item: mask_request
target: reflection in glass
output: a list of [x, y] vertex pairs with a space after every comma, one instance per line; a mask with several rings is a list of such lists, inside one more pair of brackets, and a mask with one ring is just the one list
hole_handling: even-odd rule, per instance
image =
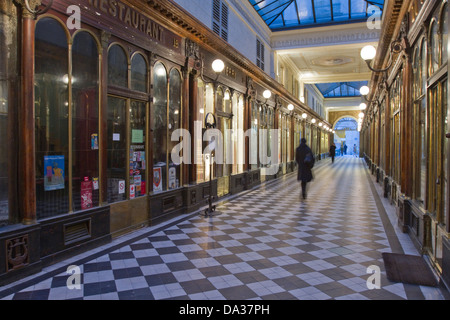
[[117, 86], [128, 87], [128, 62], [126, 54], [122, 47], [118, 45], [114, 45], [109, 49], [108, 56], [108, 84]]
[[[0, 155], [1, 153], [0, 160], [0, 224], [4, 221], [8, 220], [9, 211], [8, 194], [8, 124], [8, 88], [8, 82], [1, 79], [0, 82]], [[0, 73], [7, 73], [2, 68], [4, 64], [0, 64]]]
[[443, 13], [441, 25], [441, 41], [442, 45], [441, 60], [441, 65], [445, 63], [448, 59], [448, 5], [446, 5], [444, 11], [443, 9]]
[[[442, 174], [444, 182], [443, 189], [443, 197], [442, 195], [443, 203], [443, 214], [441, 218], [440, 222], [446, 225], [448, 220], [447, 218], [449, 213], [448, 212], [447, 204], [448, 200], [447, 196], [448, 182], [448, 166], [449, 144], [444, 137], [442, 144], [444, 144], [443, 148], [443, 170]], [[442, 83], [442, 106], [443, 130], [441, 130], [441, 136], [445, 137], [446, 133], [450, 132], [450, 127], [448, 121], [448, 99], [448, 82], [447, 80]]]
[[161, 63], [157, 63], [154, 68], [154, 80], [153, 82], [154, 96], [152, 112], [153, 144], [153, 164], [154, 168], [153, 181], [153, 191], [156, 192], [167, 190], [167, 174], [166, 170], [167, 160], [167, 75], [165, 67]]
[[169, 131], [168, 134], [169, 138], [168, 142], [169, 162], [169, 173], [168, 177], [169, 181], [169, 189], [174, 189], [180, 187], [180, 173], [181, 165], [173, 163], [172, 158], [170, 154], [175, 146], [181, 142], [179, 141], [171, 141], [172, 133], [176, 130], [181, 128], [181, 89], [182, 83], [180, 74], [177, 69], [173, 69], [170, 73], [169, 105], [169, 122], [168, 127]]
[[127, 187], [126, 182], [126, 156], [127, 152], [126, 143], [126, 100], [114, 97], [108, 97], [107, 139], [108, 140], [107, 155], [107, 201], [110, 203], [125, 200]]
[[430, 58], [431, 66], [430, 64], [431, 69], [431, 73], [430, 76], [435, 72], [436, 72], [439, 66], [439, 43], [438, 26], [436, 22], [434, 22], [432, 26], [431, 32], [430, 47], [431, 53], [430, 51], [431, 56]]
[[[130, 177], [130, 191], [134, 190], [134, 197], [138, 197], [146, 195], [147, 189], [146, 178], [147, 162], [145, 145], [146, 141], [146, 103], [139, 101], [131, 101], [130, 116], [130, 135], [131, 139], [130, 146], [130, 165], [129, 169]], [[132, 193], [129, 198], [133, 198]]]
[[87, 32], [80, 32], [75, 37], [72, 49], [73, 74], [72, 89], [72, 145], [73, 151], [72, 178], [73, 206], [75, 211], [88, 209], [99, 205], [99, 190], [98, 186], [99, 178], [99, 135], [98, 124], [99, 120], [98, 55], [97, 44], [92, 36]]
[[133, 58], [131, 64], [131, 89], [138, 91], [145, 92], [147, 92], [147, 64], [145, 60], [141, 54], [136, 54]]
[[68, 191], [68, 117], [69, 113], [68, 90], [68, 48], [66, 34], [63, 28], [56, 20], [49, 18], [43, 18], [37, 22], [35, 34], [35, 140], [36, 166], [36, 194], [37, 218], [41, 219], [69, 212]]

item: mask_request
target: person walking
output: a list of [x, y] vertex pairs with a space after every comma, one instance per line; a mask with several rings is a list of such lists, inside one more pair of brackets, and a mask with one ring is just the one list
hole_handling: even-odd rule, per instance
[[336, 146], [333, 142], [330, 147], [329, 154], [332, 160], [332, 163], [334, 163], [336, 152]]
[[299, 146], [296, 150], [296, 161], [298, 165], [298, 176], [296, 180], [301, 181], [302, 193], [303, 199], [306, 199], [307, 195], [307, 183], [313, 180], [312, 169], [315, 163], [315, 159], [311, 149], [307, 146], [305, 138], [302, 138]]
[[357, 149], [357, 145], [355, 143], [353, 147], [353, 152], [356, 158], [357, 157], [358, 157]]
[[348, 145], [344, 144], [344, 155], [347, 155], [347, 146]]

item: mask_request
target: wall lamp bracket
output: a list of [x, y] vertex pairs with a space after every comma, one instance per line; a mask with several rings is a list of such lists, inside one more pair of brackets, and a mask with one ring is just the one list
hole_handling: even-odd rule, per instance
[[388, 71], [391, 67], [393, 63], [393, 55], [399, 53], [404, 50], [401, 40], [395, 40], [391, 43], [390, 48], [390, 54], [388, 67], [380, 69], [374, 68], [371, 66], [372, 62], [375, 57], [376, 53], [376, 49], [371, 46], [368, 46], [364, 48], [361, 52], [361, 56], [365, 61], [369, 69], [374, 72], [379, 73], [383, 73]]
[[[50, 9], [53, 3], [53, 0], [50, 0], [46, 7], [42, 9], [38, 10], [37, 8], [41, 3], [36, 1], [32, 1], [31, 0], [32, 4], [30, 4], [30, 0], [23, 0], [23, 2], [27, 11], [32, 14], [36, 16], [44, 14]], [[34, 7], [34, 8], [31, 7], [35, 6]]]
[[216, 83], [225, 67], [224, 63], [222, 60], [218, 59], [214, 60], [211, 66], [216, 75], [216, 78], [212, 81], [205, 79], [204, 74], [204, 58], [202, 55], [201, 57], [197, 59], [196, 64], [197, 64], [199, 69], [200, 69], [200, 76], [203, 82], [206, 83]]

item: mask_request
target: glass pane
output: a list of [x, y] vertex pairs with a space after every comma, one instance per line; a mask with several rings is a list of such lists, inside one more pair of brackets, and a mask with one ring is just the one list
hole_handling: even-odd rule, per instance
[[367, 4], [369, 4], [365, 1], [355, 0], [351, 0], [350, 4], [351, 16], [352, 19], [358, 19], [365, 18], [367, 14]]
[[427, 159], [427, 145], [426, 141], [427, 131], [427, 120], [426, 105], [426, 101], [427, 100], [423, 99], [420, 105], [420, 154], [419, 152], [420, 160], [420, 191], [419, 200], [423, 202], [425, 201], [426, 191], [426, 177], [427, 169], [426, 171]]
[[170, 154], [174, 147], [180, 143], [180, 141], [171, 141], [172, 133], [176, 130], [181, 128], [181, 92], [182, 82], [180, 74], [178, 70], [175, 69], [170, 72], [169, 106], [169, 122], [168, 126], [169, 132], [168, 148], [169, 156], [169, 189], [174, 189], [180, 187], [181, 183], [180, 176], [181, 178], [181, 168], [180, 164], [175, 164], [172, 160]]
[[229, 91], [227, 90], [224, 95], [224, 106], [223, 111], [227, 113], [231, 113], [232, 112], [231, 107], [231, 95]]
[[[447, 210], [447, 204], [448, 200], [447, 197], [448, 179], [447, 181], [448, 175], [448, 163], [449, 147], [449, 143], [447, 139], [443, 138], [443, 142], [445, 147], [443, 149], [444, 152], [443, 157], [444, 161], [443, 162], [443, 179], [444, 183], [442, 200], [443, 198], [443, 215], [439, 221], [445, 225], [447, 222], [448, 211]], [[441, 137], [445, 137], [446, 133], [450, 132], [450, 127], [448, 123], [448, 84], [445, 80], [442, 84], [442, 114], [444, 123], [443, 124], [443, 129], [441, 132]]]
[[431, 53], [430, 51], [431, 57], [431, 72], [433, 73], [438, 70], [439, 64], [439, 41], [438, 28], [437, 23], [433, 23], [433, 25], [431, 31], [431, 49], [430, 47]]
[[314, 23], [314, 15], [312, 5], [312, 1], [310, 0], [297, 0], [297, 6], [299, 9], [299, 13], [300, 23], [301, 25]]
[[126, 192], [127, 188], [126, 181], [126, 157], [127, 153], [126, 140], [126, 100], [114, 97], [108, 97], [107, 139], [108, 140], [107, 157], [107, 201], [111, 203], [119, 201], [126, 200]]
[[216, 111], [224, 111], [224, 94], [223, 89], [219, 87], [217, 90], [216, 95]]
[[68, 50], [66, 34], [63, 28], [56, 20], [49, 18], [43, 18], [36, 24], [35, 39], [35, 140], [36, 164], [36, 194], [37, 218], [41, 219], [69, 212], [68, 193], [68, 117], [69, 113], [68, 90], [69, 77], [68, 72]]
[[253, 102], [252, 109], [251, 128], [250, 147], [250, 157], [251, 169], [253, 170], [257, 168], [258, 166], [258, 122], [259, 124], [258, 115], [258, 108], [255, 102]]
[[334, 0], [332, 1], [333, 5], [333, 16], [335, 21], [348, 20], [349, 18], [349, 1], [347, 0]]
[[133, 57], [131, 65], [131, 89], [143, 92], [147, 92], [147, 64], [145, 60], [142, 55], [138, 54], [137, 54]]
[[441, 64], [444, 64], [448, 59], [448, 5], [446, 5], [443, 15], [441, 25], [442, 48], [441, 59]]
[[86, 32], [81, 32], [76, 35], [73, 43], [72, 52], [73, 70], [72, 93], [72, 146], [73, 150], [72, 177], [73, 206], [75, 211], [88, 209], [99, 205], [99, 143], [99, 93], [98, 82], [99, 78], [98, 69], [98, 53], [97, 44], [92, 36]]
[[[9, 205], [8, 200], [8, 102], [8, 83], [2, 79], [0, 81], [0, 154], [2, 155], [0, 159], [0, 222], [8, 220], [8, 209]], [[0, 69], [0, 73], [4, 72]]]
[[245, 149], [244, 138], [244, 99], [242, 95], [239, 97], [238, 110], [238, 123], [237, 128], [239, 132], [238, 137], [237, 143], [238, 147], [237, 149], [238, 167], [238, 173], [242, 173], [243, 171], [243, 166], [245, 162], [245, 157], [244, 153]]
[[129, 170], [130, 176], [130, 198], [132, 198], [146, 195], [147, 190], [146, 177], [147, 161], [145, 144], [146, 142], [146, 103], [138, 101], [131, 101], [130, 116], [130, 166]]
[[427, 46], [425, 40], [423, 40], [422, 43], [422, 48], [421, 59], [420, 64], [421, 62], [420, 78], [421, 88], [421, 92], [423, 95], [426, 91], [427, 81], [427, 67], [428, 69], [427, 61]]
[[316, 21], [317, 23], [321, 23], [330, 22], [331, 20], [331, 12], [330, 1], [328, 0], [314, 0], [315, 9]]
[[167, 73], [165, 67], [159, 62], [154, 68], [154, 78], [153, 82], [154, 94], [152, 113], [153, 143], [153, 192], [160, 192], [167, 189], [167, 167], [166, 169], [167, 161]]
[[124, 50], [118, 45], [114, 45], [109, 49], [108, 56], [108, 84], [117, 86], [128, 87], [128, 62], [126, 54]]
[[[201, 182], [205, 181], [204, 163], [203, 154], [203, 138], [200, 133], [194, 136], [196, 142], [195, 146], [196, 146], [194, 158], [196, 166], [196, 181]], [[200, 127], [203, 128], [204, 124], [204, 119], [206, 115], [205, 112], [205, 96], [206, 92], [205, 83], [198, 78], [197, 87], [197, 106], [198, 112], [196, 116], [196, 121], [200, 121]]]

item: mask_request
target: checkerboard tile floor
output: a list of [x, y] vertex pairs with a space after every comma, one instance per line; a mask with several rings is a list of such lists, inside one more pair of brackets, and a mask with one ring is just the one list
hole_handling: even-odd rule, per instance
[[[173, 221], [165, 226], [140, 231], [140, 235], [120, 243], [121, 239], [116, 239], [114, 246], [102, 248], [95, 253], [86, 253], [84, 259], [61, 262], [61, 267], [47, 274], [43, 273], [0, 289], [0, 299], [64, 300], [68, 299], [107, 300], [147, 299], [220, 300], [264, 299], [281, 300], [316, 300], [335, 299], [339, 300], [406, 299], [445, 299], [438, 288], [423, 288], [391, 282], [386, 278], [381, 252], [392, 252], [370, 185], [363, 161], [352, 157], [341, 157], [332, 165], [328, 159], [319, 162], [314, 170], [315, 180], [309, 184], [308, 199], [300, 199], [300, 187], [294, 173], [222, 202], [218, 208], [220, 214], [210, 217], [194, 214]], [[382, 269], [381, 289], [371, 291], [367, 285], [367, 268], [373, 265]], [[66, 270], [69, 265], [78, 265], [81, 272], [81, 289], [70, 290], [67, 286], [69, 275]], [[419, 289], [409, 293], [410, 288]]]

